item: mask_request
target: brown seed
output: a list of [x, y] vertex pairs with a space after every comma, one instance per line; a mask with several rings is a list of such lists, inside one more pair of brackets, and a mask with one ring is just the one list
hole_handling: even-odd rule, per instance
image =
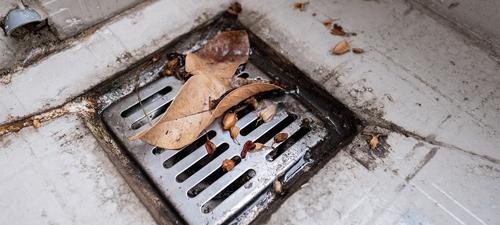
[[296, 3], [294, 9], [292, 10], [300, 9], [300, 11], [304, 11], [304, 7], [306, 3]]
[[178, 58], [174, 58], [174, 59], [168, 61], [166, 65], [167, 68], [173, 70], [175, 70], [178, 66], [180, 64], [180, 60]]
[[345, 38], [344, 40], [340, 42], [333, 48], [332, 53], [339, 54], [343, 53], [350, 49], [351, 46], [349, 44]]
[[353, 48], [353, 52], [359, 54], [364, 52], [362, 49], [358, 48]]
[[327, 21], [326, 19], [323, 23], [325, 27], [329, 30], [331, 29], [331, 26], [333, 22], [333, 20], [329, 19]]
[[280, 133], [274, 137], [274, 141], [272, 145], [271, 146], [272, 148], [275, 143], [280, 143], [287, 139], [288, 138], [288, 134], [286, 133]]
[[41, 125], [39, 121], [37, 120], [33, 120], [33, 125], [35, 128], [39, 128]]
[[309, 124], [310, 122], [310, 120], [308, 118], [304, 118], [303, 121], [304, 123]]
[[315, 16], [318, 14], [314, 13], [311, 15]]
[[227, 113], [224, 117], [222, 121], [222, 125], [224, 130], [227, 130], [234, 126], [235, 124], [238, 120], [236, 113]]
[[278, 179], [277, 177], [273, 183], [274, 191], [279, 194], [281, 194], [282, 190], [282, 186], [279, 180]]
[[230, 159], [225, 159], [223, 162], [222, 166], [223, 172], [230, 171], [233, 167], [234, 169], [235, 164], [234, 161], [233, 161]]
[[166, 70], [162, 71], [162, 75], [167, 76], [168, 76], [172, 75], [172, 71], [169, 69], [164, 69]]
[[245, 143], [243, 148], [241, 152], [241, 158], [245, 159], [244, 158], [246, 157], [247, 151], [249, 151], [251, 149], [256, 147], [256, 145], [250, 140]]
[[263, 145], [265, 144], [258, 143], [254, 143], [255, 145], [255, 147], [251, 149], [248, 150], [248, 152], [252, 152], [252, 153], [261, 151], [264, 147], [270, 147], [268, 146]]
[[155, 56], [151, 59], [151, 63], [155, 63], [157, 61], [163, 56], [161, 55], [157, 55]]
[[210, 156], [211, 157], [216, 150], [216, 148], [217, 148], [215, 144], [209, 140], [208, 135], [207, 136], [207, 141], [205, 145], [207, 152]]
[[230, 135], [238, 144], [238, 145], [240, 144], [238, 140], [236, 138], [239, 132], [240, 128], [236, 126], [234, 126], [230, 128]]

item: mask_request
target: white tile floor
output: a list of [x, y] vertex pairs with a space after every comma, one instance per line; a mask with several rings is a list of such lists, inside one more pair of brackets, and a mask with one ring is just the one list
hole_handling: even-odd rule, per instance
[[[324, 85], [331, 94], [343, 102], [361, 118], [378, 126], [398, 125], [416, 136], [406, 137], [394, 131], [368, 126], [365, 131], [378, 131], [388, 134], [387, 143], [391, 151], [385, 159], [368, 160], [363, 136], [356, 137], [352, 155], [348, 146], [295, 194], [289, 198], [271, 218], [270, 224], [500, 224], [500, 192], [499, 109], [500, 66], [497, 60], [456, 32], [400, 1], [310, 1], [305, 11], [292, 10], [295, 3], [283, 0], [269, 2], [244, 0], [240, 18], [245, 25], [298, 66], [305, 73]], [[1, 224], [47, 224], [114, 223], [153, 224], [151, 217], [107, 158], [77, 115], [70, 115], [43, 123], [40, 129], [26, 128], [17, 133], [0, 136], [0, 179], [2, 183], [0, 209]], [[133, 62], [172, 40], [226, 7], [230, 1], [206, 3], [194, 1], [154, 1], [142, 8], [111, 21], [77, 45], [51, 56], [32, 66], [13, 74], [12, 83], [0, 87], [0, 124], [56, 106], [100, 83]], [[353, 46], [368, 51], [360, 56], [352, 53], [333, 55], [329, 51], [344, 38], [330, 35], [321, 22], [328, 18], [335, 19], [348, 31], [358, 32], [357, 36], [347, 38]], [[69, 67], [55, 74], [44, 69], [58, 65]], [[87, 49], [94, 57], [81, 57], [80, 49]], [[71, 56], [76, 57], [72, 64], [64, 65]], [[112, 50], [109, 56], [103, 53], [108, 47]], [[45, 92], [46, 86], [59, 92]], [[123, 58], [128, 51], [130, 59]]]

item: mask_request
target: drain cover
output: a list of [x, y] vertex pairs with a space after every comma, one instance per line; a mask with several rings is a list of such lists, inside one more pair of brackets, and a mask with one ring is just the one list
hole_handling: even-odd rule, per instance
[[[270, 210], [263, 210], [272, 206], [276, 196], [272, 189], [272, 184], [279, 174], [285, 174], [281, 178], [293, 193], [294, 188], [291, 184], [305, 182], [314, 170], [302, 170], [306, 164], [313, 168], [324, 163], [336, 153], [339, 145], [354, 133], [355, 118], [344, 106], [336, 101], [289, 62], [282, 57], [232, 17], [222, 16], [213, 23], [194, 31], [182, 40], [180, 46], [200, 46], [199, 39], [208, 39], [219, 31], [246, 29], [248, 33], [253, 52], [243, 70], [238, 76], [246, 78], [271, 80], [277, 78], [286, 83], [296, 87], [295, 91], [279, 94], [268, 92], [261, 97], [260, 102], [267, 101], [279, 102], [282, 109], [276, 113], [274, 119], [267, 123], [257, 123], [257, 111], [250, 106], [236, 112], [239, 119], [236, 125], [241, 128], [237, 138], [242, 144], [237, 144], [231, 139], [228, 131], [223, 131], [220, 126], [220, 118], [214, 121], [197, 140], [180, 150], [172, 150], [159, 148], [140, 141], [130, 141], [126, 138], [136, 134], [150, 127], [134, 92], [124, 97], [107, 107], [101, 114], [102, 122], [123, 151], [139, 165], [157, 191], [172, 209], [188, 224], [217, 224], [233, 222], [246, 224]], [[153, 123], [165, 112], [184, 83], [172, 77], [162, 77], [140, 89], [140, 94], [144, 108]], [[248, 153], [244, 160], [239, 156], [245, 141], [249, 140], [271, 146], [274, 136], [279, 133], [287, 133], [290, 137], [283, 142], [255, 153]], [[237, 164], [230, 172], [224, 172], [221, 167], [224, 159], [231, 159]], [[208, 155], [204, 145], [208, 137], [218, 148], [212, 156]], [[130, 70], [131, 78], [139, 70]]]
[[[283, 109], [276, 114], [273, 120], [267, 123], [257, 123], [257, 113], [251, 105], [237, 113], [239, 119], [236, 125], [242, 129], [238, 138], [242, 143], [249, 140], [271, 146], [274, 135], [284, 132], [290, 136], [286, 141], [274, 145], [275, 149], [268, 148], [256, 153], [248, 153], [246, 159], [241, 159], [240, 155], [243, 145], [239, 145], [232, 140], [228, 132], [221, 129], [220, 118], [215, 121], [206, 129], [208, 133], [200, 136], [196, 141], [180, 150], [171, 150], [158, 148], [141, 141], [130, 141], [126, 138], [150, 127], [135, 95], [129, 95], [117, 103], [110, 106], [103, 112], [103, 120], [123, 145], [133, 156], [159, 188], [164, 196], [172, 203], [182, 217], [190, 224], [218, 224], [225, 221], [246, 206], [272, 184], [278, 174], [284, 173], [301, 159], [307, 150], [326, 137], [327, 131], [320, 119], [310, 112], [310, 110], [291, 95], [286, 94], [269, 99], [284, 105]], [[164, 113], [183, 84], [171, 76], [156, 81], [139, 91], [145, 108], [153, 123]], [[251, 78], [271, 79], [248, 62], [245, 69], [239, 76]], [[206, 135], [218, 146], [216, 152], [210, 157], [205, 149]], [[223, 159], [232, 159], [237, 164], [230, 172], [223, 172], [221, 167]], [[311, 123], [303, 123], [306, 117]]]

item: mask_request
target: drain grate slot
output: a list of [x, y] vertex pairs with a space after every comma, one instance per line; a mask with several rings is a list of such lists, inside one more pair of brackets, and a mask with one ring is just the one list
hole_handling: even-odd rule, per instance
[[277, 147], [268, 154], [266, 156], [266, 160], [269, 161], [273, 161], [281, 155], [303, 137], [310, 131], [310, 127], [301, 127], [300, 129], [283, 142], [278, 145], [280, 146]]
[[[156, 100], [162, 97], [172, 91], [172, 87], [168, 86], [162, 89], [150, 96], [146, 98], [141, 101], [144, 107], [150, 104]], [[120, 114], [123, 118], [129, 117], [131, 115], [141, 110], [141, 106], [140, 103], [136, 103], [136, 104], [127, 109]]]
[[[152, 112], [148, 113], [150, 120], [154, 120], [155, 119], [161, 115], [166, 112], [172, 101], [169, 101], [169, 102], [161, 106], [157, 109], [153, 110]], [[148, 124], [148, 120], [144, 115], [142, 118], [137, 121], [133, 123], [132, 122], [131, 128], [134, 130], [136, 130], [147, 124]]]
[[204, 167], [223, 153], [228, 149], [229, 149], [229, 144], [225, 143], [224, 143], [220, 145], [219, 145], [213, 155], [211, 156], [207, 154], [201, 159], [185, 170], [177, 176], [176, 177], [176, 181], [180, 183], [184, 182], [186, 180], [194, 174]]
[[[229, 172], [227, 171], [223, 171], [222, 167], [218, 167], [218, 168], [203, 180], [188, 191], [187, 195], [191, 198], [195, 197], [209, 186], [219, 179], [220, 178], [225, 174]], [[241, 157], [237, 156], [234, 156], [234, 157], [230, 159], [235, 162], [235, 168], [241, 161]]]
[[[208, 135], [208, 139], [212, 139], [216, 136], [216, 132], [212, 130], [207, 133], [207, 134], [200, 136], [197, 140], [180, 150], [179, 151], [179, 152], [168, 159], [163, 163], [163, 167], [167, 169], [170, 168], [183, 159], [189, 155], [202, 146], [204, 146], [206, 142], [207, 137]], [[155, 149], [162, 149], [164, 148], [155, 147]]]
[[216, 207], [240, 188], [246, 183], [253, 178], [256, 174], [255, 170], [251, 169], [248, 169], [244, 174], [240, 176], [228, 186], [217, 194], [211, 199], [201, 207], [202, 212], [206, 214], [209, 213]]

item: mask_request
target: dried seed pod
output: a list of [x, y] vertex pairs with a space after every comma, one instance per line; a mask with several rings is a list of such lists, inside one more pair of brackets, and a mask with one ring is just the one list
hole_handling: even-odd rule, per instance
[[353, 48], [353, 52], [359, 54], [364, 52], [362, 49], [358, 48]]
[[256, 145], [250, 140], [245, 143], [243, 148], [241, 152], [241, 158], [245, 158], [248, 150], [249, 150], [256, 147]]
[[224, 117], [222, 121], [222, 125], [224, 130], [227, 130], [234, 126], [235, 124], [238, 120], [236, 113], [227, 113]]
[[318, 14], [314, 13], [311, 15], [315, 16]]
[[157, 55], [155, 56], [151, 59], [151, 63], [155, 63], [157, 61], [163, 56], [161, 55]]
[[166, 65], [167, 68], [173, 70], [177, 69], [178, 65], [179, 65], [180, 61], [178, 58], [174, 58], [174, 59], [168, 61]]
[[209, 140], [209, 139], [207, 134], [207, 141], [205, 145], [207, 152], [211, 157], [212, 155], [216, 150], [216, 148], [217, 148], [215, 144]]
[[271, 146], [272, 148], [274, 144], [277, 143], [278, 143], [282, 142], [288, 138], [288, 134], [286, 133], [281, 133], [277, 134], [274, 138], [274, 141], [272, 145]]
[[223, 162], [222, 166], [223, 172], [229, 171], [236, 166], [235, 165], [235, 164], [233, 160], [229, 159], [225, 159]]
[[344, 36], [346, 33], [341, 26], [335, 23], [331, 32], [331, 34], [335, 35]]
[[260, 111], [259, 111], [258, 115], [259, 119], [258, 118], [257, 122], [262, 121], [265, 123], [271, 121], [274, 116], [276, 112], [277, 106], [277, 104], [273, 104], [267, 107], [267, 108]]
[[309, 124], [310, 122], [311, 121], [307, 118], [304, 118], [303, 121], [305, 124]]
[[35, 128], [39, 128], [41, 125], [39, 121], [37, 120], [33, 120], [33, 125]]
[[162, 73], [162, 75], [167, 76], [173, 75], [172, 74], [172, 70], [168, 69], [166, 69], [160, 73]]
[[325, 27], [329, 30], [331, 29], [331, 24], [332, 26], [333, 20], [331, 19], [327, 19], [329, 20], [325, 20], [323, 23]]
[[335, 46], [332, 51], [332, 53], [339, 54], [343, 53], [350, 49], [351, 47], [345, 38], [344, 40], [335, 45]]
[[281, 194], [282, 190], [282, 187], [281, 183], [278, 179], [278, 177], [276, 177], [275, 181], [273, 183], [274, 191], [279, 194]]
[[300, 9], [300, 11], [304, 11], [304, 7], [306, 3], [296, 3], [294, 9], [292, 10]]
[[268, 146], [263, 145], [265, 144], [258, 143], [254, 143], [255, 145], [255, 147], [251, 149], [248, 150], [248, 152], [252, 152], [252, 153], [261, 151], [264, 147], [270, 147]]
[[252, 96], [253, 97], [248, 98], [245, 102], [246, 104], [250, 104], [255, 108], [253, 109], [257, 109], [258, 105], [258, 103], [256, 99]]
[[240, 145], [239, 141], [236, 138], [239, 132], [240, 128], [236, 126], [234, 126], [230, 128], [230, 135], [238, 144], [239, 145]]

